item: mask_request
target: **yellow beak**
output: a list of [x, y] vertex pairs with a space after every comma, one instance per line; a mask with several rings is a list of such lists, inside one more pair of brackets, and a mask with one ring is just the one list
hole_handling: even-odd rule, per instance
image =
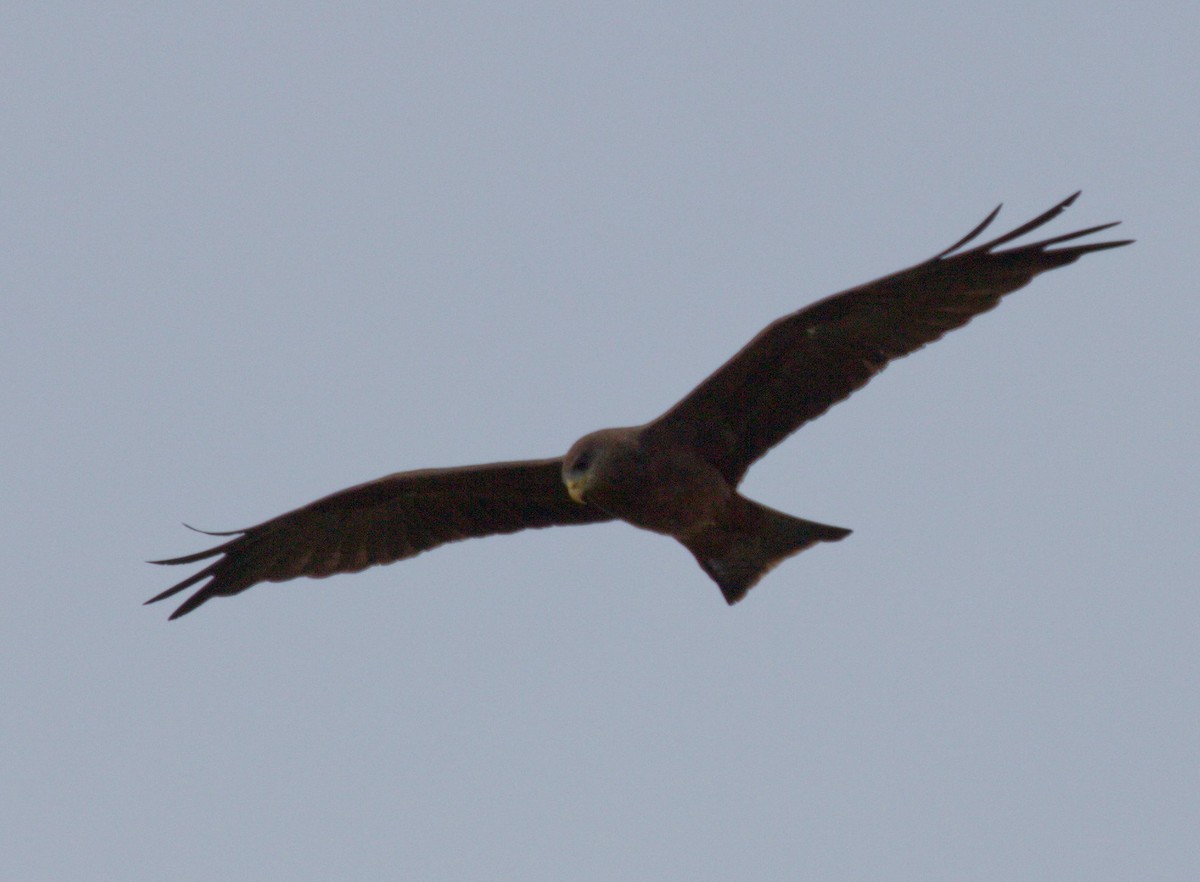
[[583, 494], [584, 490], [583, 482], [580, 480], [569, 480], [565, 483], [570, 496], [577, 504], [584, 504]]

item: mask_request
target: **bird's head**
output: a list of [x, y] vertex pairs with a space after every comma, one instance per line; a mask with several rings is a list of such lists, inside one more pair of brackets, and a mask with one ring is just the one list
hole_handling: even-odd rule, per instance
[[580, 504], [589, 503], [604, 507], [603, 501], [607, 491], [629, 479], [637, 471], [638, 449], [636, 429], [604, 429], [582, 437], [570, 449], [564, 458], [562, 476], [570, 497]]

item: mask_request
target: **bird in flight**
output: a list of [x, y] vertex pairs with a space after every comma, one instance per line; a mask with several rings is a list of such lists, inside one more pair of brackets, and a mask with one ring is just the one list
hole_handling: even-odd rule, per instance
[[867, 383], [892, 360], [909, 354], [997, 305], [1002, 296], [1023, 287], [1039, 274], [1071, 263], [1087, 253], [1128, 245], [1132, 239], [1058, 246], [1115, 226], [1113, 222], [1006, 249], [1001, 247], [1050, 222], [1075, 201], [1077, 192], [1048, 211], [994, 240], [967, 248], [995, 219], [999, 206], [966, 236], [933, 258], [896, 273], [834, 295], [775, 321], [667, 412], [642, 426], [603, 429], [578, 439], [564, 457], [404, 472], [348, 488], [247, 529], [209, 535], [233, 537], [211, 549], [153, 563], [175, 565], [216, 560], [146, 602], [155, 603], [204, 582], [169, 617], [178, 618], [214, 597], [235, 595], [261, 582], [280, 582], [303, 576], [320, 578], [405, 559], [448, 542], [533, 528], [598, 523], [618, 519], [678, 540], [719, 587], [729, 605], [738, 602], [775, 564], [817, 543], [842, 540], [850, 530], [790, 516], [739, 495], [737, 487], [752, 464], [783, 439]]

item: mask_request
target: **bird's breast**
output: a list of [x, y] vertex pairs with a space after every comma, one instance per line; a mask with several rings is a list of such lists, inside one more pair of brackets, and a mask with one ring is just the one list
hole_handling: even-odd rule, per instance
[[668, 450], [653, 453], [645, 458], [638, 469], [610, 487], [604, 499], [593, 500], [612, 514], [638, 527], [680, 538], [702, 532], [718, 520], [727, 511], [733, 490], [723, 476], [710, 464], [685, 452]]

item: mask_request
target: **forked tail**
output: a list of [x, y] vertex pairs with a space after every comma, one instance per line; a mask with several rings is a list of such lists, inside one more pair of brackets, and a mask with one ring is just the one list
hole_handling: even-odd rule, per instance
[[683, 543], [693, 554], [702, 568], [719, 586], [727, 602], [731, 605], [742, 599], [765, 574], [781, 561], [806, 549], [819, 542], [838, 541], [850, 534], [851, 530], [794, 517], [741, 497], [734, 523], [717, 526], [706, 533]]

